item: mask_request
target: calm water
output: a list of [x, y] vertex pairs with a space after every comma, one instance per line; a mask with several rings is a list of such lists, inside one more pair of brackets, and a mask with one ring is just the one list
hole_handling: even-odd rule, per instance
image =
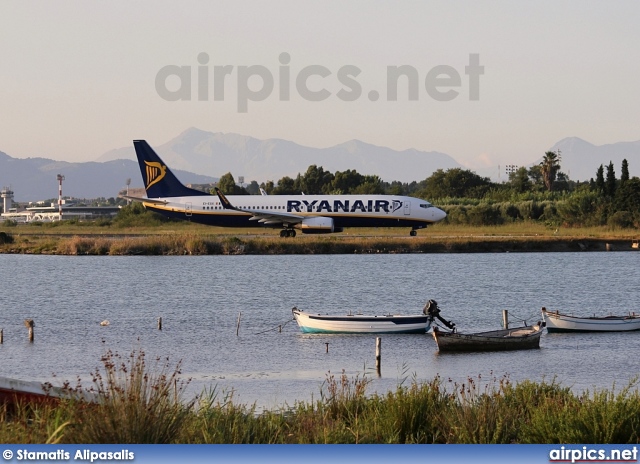
[[[461, 331], [491, 330], [500, 327], [502, 309], [510, 309], [512, 322], [519, 317], [532, 323], [539, 319], [541, 306], [586, 315], [640, 311], [640, 253], [612, 253], [401, 255], [138, 257], [77, 257], [0, 255], [2, 269], [0, 327], [4, 329], [4, 344], [0, 346], [0, 375], [28, 380], [75, 380], [77, 376], [88, 382], [89, 372], [100, 366], [100, 356], [108, 349], [127, 354], [141, 348], [150, 355], [169, 356], [173, 364], [182, 359], [184, 376], [193, 378], [190, 391], [216, 386], [219, 391], [234, 388], [237, 401], [270, 407], [316, 398], [327, 373], [372, 374], [375, 363], [375, 335], [303, 335], [291, 319], [291, 307], [336, 314], [360, 310], [366, 313], [418, 313], [429, 298], [437, 300], [445, 318], [455, 321]], [[543, 334], [540, 350], [506, 353], [438, 354], [431, 334], [382, 336], [382, 378], [373, 377], [373, 391], [393, 389], [404, 375], [427, 381], [436, 375], [462, 382], [469, 376], [508, 376], [513, 380], [558, 380], [574, 389], [622, 387], [640, 371], [640, 332], [612, 334]], [[29, 344], [23, 319], [35, 319], [35, 343]], [[240, 336], [236, 337], [236, 320], [241, 310]], [[156, 330], [156, 319], [163, 317], [163, 331]], [[107, 328], [98, 324], [105, 319], [111, 322]], [[286, 324], [278, 334], [278, 324]]]

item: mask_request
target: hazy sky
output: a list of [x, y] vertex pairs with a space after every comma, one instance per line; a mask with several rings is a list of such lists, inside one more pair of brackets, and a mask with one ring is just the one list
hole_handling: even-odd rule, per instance
[[[191, 126], [214, 132], [233, 132], [260, 138], [281, 138], [316, 147], [326, 147], [354, 139], [398, 149], [413, 148], [445, 152], [469, 167], [532, 163], [562, 137], [577, 136], [597, 145], [640, 139], [640, 2], [552, 1], [522, 2], [508, 1], [326, 1], [320, 2], [284, 1], [175, 1], [97, 2], [73, 1], [5, 1], [0, 3], [0, 151], [19, 158], [38, 156], [71, 161], [92, 161], [110, 149], [130, 145], [132, 139], [144, 138], [157, 147]], [[406, 77], [399, 79], [397, 101], [389, 101], [387, 68], [404, 65], [417, 75], [417, 96], [411, 99]], [[477, 55], [485, 74], [476, 74], [479, 94], [475, 101], [469, 87], [474, 76], [464, 73], [472, 55]], [[170, 101], [157, 92], [157, 79], [168, 93], [184, 100]], [[191, 82], [173, 72], [191, 72]], [[224, 88], [213, 89], [218, 78], [224, 78]], [[229, 66], [226, 78], [216, 67]], [[273, 79], [273, 91], [269, 89], [267, 72]], [[325, 91], [311, 98], [306, 92]], [[331, 74], [316, 75], [319, 68]], [[344, 92], [354, 100], [345, 102]], [[370, 91], [379, 92], [376, 101]]]

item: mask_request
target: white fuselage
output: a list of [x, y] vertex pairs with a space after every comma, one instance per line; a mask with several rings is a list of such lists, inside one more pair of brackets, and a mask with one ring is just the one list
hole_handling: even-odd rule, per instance
[[[171, 216], [189, 218], [196, 222], [225, 226], [243, 226], [281, 224], [287, 225], [288, 216], [292, 225], [299, 223], [300, 216], [308, 222], [314, 218], [331, 218], [336, 228], [349, 227], [380, 227], [409, 226], [418, 229], [446, 218], [446, 213], [428, 202], [417, 198], [402, 196], [376, 195], [246, 195], [225, 197], [239, 210], [225, 208], [217, 196], [204, 196], [158, 198], [153, 200], [165, 200], [166, 204], [152, 203], [144, 203], [147, 207]], [[268, 219], [269, 214], [273, 215], [272, 221]]]

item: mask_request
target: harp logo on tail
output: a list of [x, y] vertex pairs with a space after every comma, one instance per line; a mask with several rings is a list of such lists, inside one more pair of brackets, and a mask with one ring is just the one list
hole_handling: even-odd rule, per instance
[[167, 167], [158, 162], [153, 162], [145, 161], [146, 169], [146, 184], [145, 188], [147, 189], [151, 186], [161, 181], [165, 177], [166, 173]]

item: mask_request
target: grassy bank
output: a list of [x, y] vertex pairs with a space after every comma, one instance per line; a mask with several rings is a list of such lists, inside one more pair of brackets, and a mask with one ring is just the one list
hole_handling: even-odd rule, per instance
[[107, 228], [99, 225], [54, 223], [36, 226], [28, 225], [1, 228], [0, 253], [58, 254], [63, 255], [208, 255], [231, 254], [365, 254], [388, 253], [450, 253], [463, 252], [602, 251], [608, 249], [618, 251], [632, 250], [631, 245], [636, 236], [635, 232], [605, 228], [579, 228], [549, 229], [534, 223], [481, 227], [438, 225], [419, 232], [418, 237], [409, 237], [405, 229], [351, 229], [342, 234], [280, 238], [277, 230], [263, 229], [222, 229], [186, 223], [165, 224], [157, 227]]
[[637, 443], [640, 439], [640, 395], [633, 384], [618, 392], [604, 390], [577, 394], [554, 382], [525, 382], [513, 384], [506, 378], [470, 378], [462, 385], [438, 378], [425, 382], [403, 380], [396, 389], [383, 395], [367, 395], [368, 378], [328, 374], [317, 401], [290, 405], [257, 414], [254, 406], [234, 404], [232, 395], [206, 391], [196, 399], [186, 401], [182, 396], [187, 383], [180, 379], [179, 366], [171, 370], [167, 361], [156, 360], [150, 368], [143, 353], [134, 353], [124, 358], [107, 352], [103, 367], [92, 374], [92, 390], [99, 393], [101, 399], [96, 405], [68, 400], [54, 406], [21, 406], [12, 410], [0, 409], [0, 442], [7, 443], [385, 443]]

